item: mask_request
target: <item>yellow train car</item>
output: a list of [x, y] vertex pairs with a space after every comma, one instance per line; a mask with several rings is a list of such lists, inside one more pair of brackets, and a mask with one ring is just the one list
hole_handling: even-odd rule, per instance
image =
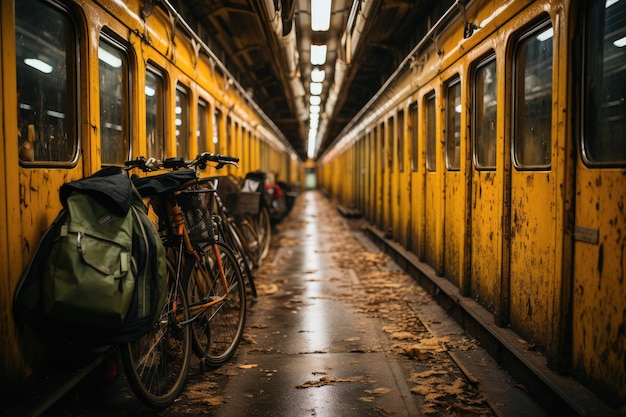
[[[626, 267], [626, 99], [626, 2], [617, 0], [580, 1], [576, 0], [528, 1], [478, 0], [467, 3], [456, 2], [407, 56], [381, 90], [349, 124], [318, 162], [319, 182], [344, 205], [358, 208], [373, 227], [393, 245], [402, 247], [423, 275], [441, 276], [455, 288], [457, 297], [474, 300], [499, 327], [511, 329], [533, 349], [543, 352], [550, 368], [570, 374], [615, 407], [626, 406], [626, 286], [624, 282]], [[358, 187], [351, 194], [340, 193], [341, 187]], [[340, 168], [347, 175], [331, 176]]]
[[1, 317], [0, 372], [3, 387], [12, 386], [26, 378], [39, 363], [50, 359], [31, 335], [15, 325], [11, 305], [12, 296], [23, 268], [31, 258], [41, 237], [60, 209], [58, 190], [63, 183], [90, 175], [104, 166], [123, 164], [125, 160], [141, 156], [161, 158], [176, 156], [191, 158], [200, 152], [208, 151], [241, 157], [241, 169], [228, 172], [238, 177], [255, 170], [272, 171], [287, 183], [299, 182], [303, 173], [302, 163], [280, 132], [203, 41], [167, 3], [159, 4], [136, 0], [125, 1], [103, 0], [92, 1], [2, 0], [0, 10], [1, 125], [0, 180], [4, 204], [0, 208]]

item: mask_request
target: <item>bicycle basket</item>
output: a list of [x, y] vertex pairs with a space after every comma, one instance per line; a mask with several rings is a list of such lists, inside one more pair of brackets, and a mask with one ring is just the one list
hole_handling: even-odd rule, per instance
[[191, 241], [196, 242], [208, 242], [217, 239], [217, 229], [214, 225], [209, 208], [212, 196], [213, 190], [205, 188], [197, 190], [185, 190], [181, 191], [176, 195], [176, 199], [183, 213], [184, 217], [185, 225]]
[[254, 215], [259, 214], [261, 193], [259, 192], [242, 192], [244, 191], [238, 193], [235, 202], [233, 210], [235, 214], [243, 215], [244, 214], [250, 214]]

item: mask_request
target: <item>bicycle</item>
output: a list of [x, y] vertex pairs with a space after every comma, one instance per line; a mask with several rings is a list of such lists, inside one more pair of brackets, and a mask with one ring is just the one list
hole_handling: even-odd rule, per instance
[[166, 408], [175, 400], [184, 387], [192, 350], [204, 365], [219, 367], [233, 356], [242, 337], [246, 311], [245, 291], [239, 266], [231, 250], [219, 240], [212, 217], [206, 213], [206, 197], [216, 190], [200, 187], [197, 169], [205, 169], [208, 162], [215, 162], [217, 170], [226, 164], [235, 165], [239, 159], [205, 152], [190, 161], [175, 157], [160, 161], [142, 157], [126, 162], [127, 169], [138, 168], [146, 172], [173, 169], [168, 173], [140, 178], [133, 176], [133, 181], [140, 194], [147, 199], [158, 220], [158, 229], [162, 237], [168, 259], [168, 301], [152, 330], [137, 341], [126, 345], [121, 352], [129, 383], [137, 396], [150, 407], [157, 409]]

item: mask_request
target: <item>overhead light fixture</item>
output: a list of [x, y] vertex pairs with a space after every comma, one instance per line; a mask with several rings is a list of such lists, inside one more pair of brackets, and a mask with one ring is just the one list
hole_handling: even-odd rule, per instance
[[104, 49], [100, 47], [98, 49], [98, 58], [112, 67], [117, 68], [121, 67], [122, 63], [122, 60]]
[[313, 95], [320, 95], [322, 91], [323, 87], [322, 83], [321, 83], [314, 82], [310, 83], [310, 93]]
[[321, 97], [316, 95], [312, 95], [311, 97], [310, 95], [310, 104], [313, 105], [320, 105], [321, 103]]
[[553, 28], [551, 27], [538, 35], [537, 38], [540, 41], [545, 41], [553, 37]]
[[45, 62], [39, 59], [33, 58], [27, 58], [23, 60], [25, 64], [42, 72], [47, 74], [52, 72], [53, 67]]
[[321, 108], [320, 107], [319, 105], [311, 105], [310, 108], [310, 113], [320, 113]]
[[313, 31], [325, 31], [329, 30], [330, 25], [331, 7], [331, 0], [311, 0], [311, 27]]
[[308, 141], [308, 145], [307, 154], [308, 158], [313, 158], [315, 153], [316, 141], [316, 137], [317, 133], [316, 130], [310, 130], [309, 132]]
[[326, 61], [327, 46], [325, 45], [311, 45], [311, 64], [314, 65], [323, 65]]
[[313, 68], [311, 72], [311, 80], [314, 82], [323, 82], [325, 78], [325, 70], [321, 70], [317, 68]]
[[613, 44], [617, 47], [621, 47], [619, 48], [626, 46], [626, 37], [623, 37], [619, 39], [613, 42]]
[[155, 95], [156, 94], [156, 90], [155, 89], [148, 86], [145, 86], [145, 92], [146, 96], [150, 96], [151, 97]]

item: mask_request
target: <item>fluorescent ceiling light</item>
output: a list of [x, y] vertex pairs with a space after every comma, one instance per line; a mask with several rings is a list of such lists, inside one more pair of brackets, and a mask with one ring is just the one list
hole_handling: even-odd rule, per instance
[[155, 89], [148, 86], [145, 86], [145, 93], [146, 95], [151, 97], [155, 95], [156, 91]]
[[319, 83], [314, 82], [310, 83], [310, 93], [313, 95], [320, 95], [322, 91], [323, 85], [320, 83]]
[[538, 35], [537, 38], [540, 41], [545, 41], [553, 37], [553, 28], [551, 27]]
[[311, 72], [311, 80], [314, 82], [323, 82], [325, 78], [325, 71], [317, 68], [313, 68]]
[[626, 46], [626, 37], [623, 37], [619, 39], [613, 42], [613, 44], [617, 47], [621, 47], [619, 48]]
[[319, 121], [320, 116], [319, 113], [310, 113], [310, 119], [312, 120]]
[[313, 31], [326, 31], [330, 28], [331, 5], [331, 0], [311, 0], [311, 26]]
[[313, 105], [319, 105], [321, 104], [321, 100], [320, 96], [315, 95], [311, 95], [313, 96], [310, 96], [310, 104]]
[[311, 105], [310, 108], [310, 113], [319, 113], [321, 109], [319, 105]]
[[98, 58], [112, 67], [117, 68], [121, 67], [122, 63], [122, 60], [104, 49], [100, 47], [98, 49]]
[[307, 154], [308, 158], [313, 158], [315, 153], [316, 141], [316, 131], [314, 131], [310, 130], [309, 133]]
[[26, 58], [25, 60], [24, 58], [24, 63], [42, 72], [47, 74], [52, 72], [53, 67], [45, 62], [38, 59], [32, 58]]
[[311, 64], [316, 65], [323, 65], [326, 61], [327, 46], [325, 45], [311, 45]]

